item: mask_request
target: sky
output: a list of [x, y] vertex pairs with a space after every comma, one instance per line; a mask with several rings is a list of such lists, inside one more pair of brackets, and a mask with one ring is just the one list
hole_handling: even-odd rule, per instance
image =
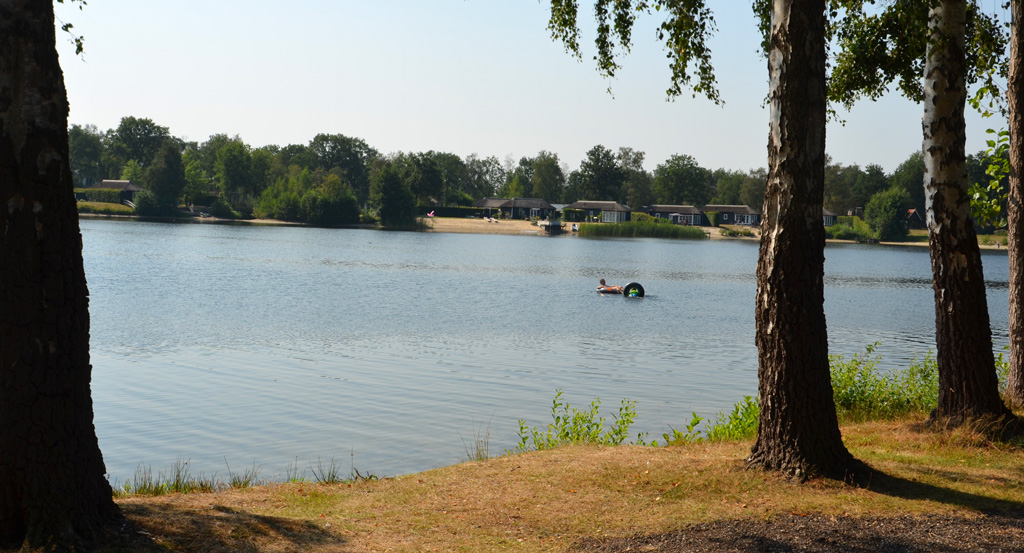
[[[704, 168], [746, 170], [767, 166], [768, 109], [762, 104], [767, 93], [767, 62], [760, 56], [758, 31], [748, 1], [724, 0], [710, 3], [719, 29], [710, 46], [724, 106], [689, 94], [667, 101], [671, 73], [663, 44], [656, 40], [657, 15], [645, 16], [635, 23], [633, 50], [621, 59], [622, 68], [612, 81], [600, 76], [593, 61], [594, 25], [588, 15], [581, 22], [583, 60], [573, 58], [547, 32], [548, 4], [537, 0], [198, 0], [92, 0], [85, 6], [57, 4], [57, 17], [85, 39], [85, 53], [77, 57], [67, 35], [58, 31], [57, 44], [68, 90], [71, 123], [114, 129], [123, 116], [148, 117], [180, 138], [201, 143], [217, 132], [239, 137], [252, 146], [306, 144], [319, 132], [359, 137], [382, 153], [436, 151], [516, 159], [547, 150], [574, 171], [594, 145], [646, 152], [645, 165], [650, 171], [676, 153], [690, 155]], [[879, 165], [889, 173], [921, 146], [921, 107], [893, 92], [878, 102], [861, 101], [827, 128], [827, 154], [843, 165]], [[967, 152], [985, 149], [986, 129], [1001, 124], [969, 111]]]

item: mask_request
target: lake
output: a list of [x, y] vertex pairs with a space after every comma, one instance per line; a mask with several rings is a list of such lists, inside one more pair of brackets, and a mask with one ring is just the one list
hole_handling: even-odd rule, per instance
[[[609, 420], [623, 398], [637, 401], [634, 432], [648, 432], [651, 439], [689, 422], [691, 412], [712, 416], [757, 391], [757, 354], [753, 339], [757, 243], [731, 240], [691, 241], [457, 234], [203, 224], [172, 224], [85, 219], [81, 221], [86, 272], [91, 294], [91, 346], [96, 429], [112, 483], [125, 482], [141, 464], [161, 473], [177, 460], [189, 460], [192, 475], [223, 476], [257, 465], [263, 478], [276, 479], [334, 459], [340, 467], [387, 476], [419, 471], [463, 461], [477, 434], [489, 431], [492, 456], [516, 445], [519, 418], [534, 426], [547, 424], [556, 388], [573, 406], [584, 407], [597, 396]], [[901, 367], [934, 349], [934, 310], [927, 248], [829, 244], [826, 250], [826, 309], [831, 354], [851, 355], [878, 341], [884, 367]], [[1004, 250], [983, 253], [995, 347], [1001, 351], [1007, 340], [1008, 263]], [[599, 277], [616, 284], [640, 281], [648, 295], [639, 301], [594, 293]]]

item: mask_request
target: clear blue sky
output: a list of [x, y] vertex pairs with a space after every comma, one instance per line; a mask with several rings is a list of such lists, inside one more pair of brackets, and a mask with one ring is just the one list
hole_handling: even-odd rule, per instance
[[[555, 152], [573, 171], [594, 144], [616, 149], [623, 145], [645, 152], [648, 170], [675, 154], [690, 154], [704, 167], [746, 170], [767, 165], [768, 112], [761, 104], [767, 92], [767, 65], [757, 52], [759, 39], [748, 1], [712, 2], [719, 29], [712, 46], [724, 107], [687, 95], [672, 102], [665, 101], [670, 74], [662, 45], [655, 40], [656, 15], [637, 21], [633, 47], [615, 81], [600, 78], [591, 59], [594, 30], [589, 17], [580, 25], [588, 52], [581, 63], [568, 55], [546, 30], [548, 3], [535, 0], [290, 0], [179, 0], [172, 2], [93, 0], [82, 10], [57, 3], [57, 16], [85, 38], [85, 56], [76, 58], [66, 36], [58, 32], [58, 44], [71, 106], [71, 123], [96, 125], [100, 130], [116, 127], [122, 116], [149, 117], [176, 136], [201, 142], [214, 133], [238, 134], [251, 145], [306, 143], [319, 132], [360, 137], [383, 153], [432, 150], [503, 158], [535, 155], [540, 149]], [[888, 173], [921, 145], [921, 107], [893, 94], [877, 103], [863, 101], [828, 129], [828, 154], [842, 164], [880, 164]], [[968, 114], [968, 153], [984, 149], [985, 129], [1000, 123]]]

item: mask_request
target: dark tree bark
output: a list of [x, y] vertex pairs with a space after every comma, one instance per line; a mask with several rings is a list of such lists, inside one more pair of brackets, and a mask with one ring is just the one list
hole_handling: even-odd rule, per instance
[[50, 0], [0, 0], [0, 206], [3, 217], [0, 226], [0, 547], [47, 546], [57, 550], [77, 549], [99, 535], [105, 524], [116, 523], [121, 515], [112, 498], [94, 428], [90, 383], [88, 295], [83, 268], [82, 247], [68, 156], [67, 99], [56, 51], [53, 6]]
[[1007, 205], [1009, 272], [1009, 305], [1010, 369], [1006, 393], [1007, 399], [1014, 404], [1024, 406], [1024, 248], [1024, 212], [1021, 176], [1024, 169], [1024, 64], [1024, 35], [1021, 28], [1024, 23], [1024, 1], [1013, 0], [1011, 4], [1011, 32], [1008, 89], [1009, 124], [1010, 138], [1010, 163], [1011, 167]]
[[925, 110], [923, 119], [925, 172], [924, 181], [936, 317], [937, 360], [939, 373], [939, 400], [932, 419], [956, 423], [973, 417], [1009, 415], [1009, 411], [999, 397], [981, 258], [971, 213], [967, 185], [965, 146], [966, 138], [964, 114], [966, 96], [965, 81], [966, 0], [943, 0], [929, 12], [929, 40], [925, 69]]
[[771, 119], [769, 145], [769, 173], [761, 226], [762, 236], [757, 272], [756, 322], [759, 369], [760, 427], [748, 463], [803, 478], [818, 475], [845, 479], [856, 463], [842, 443], [835, 409], [829, 369], [823, 286], [825, 240], [822, 215], [825, 151], [826, 95], [825, 58], [825, 0], [774, 0], [769, 55]]

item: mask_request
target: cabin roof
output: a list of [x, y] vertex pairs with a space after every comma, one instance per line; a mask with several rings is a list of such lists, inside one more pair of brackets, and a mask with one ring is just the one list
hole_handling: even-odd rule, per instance
[[573, 209], [596, 210], [615, 212], [629, 212], [630, 208], [628, 207], [613, 201], [578, 201], [564, 207], [567, 209]]

